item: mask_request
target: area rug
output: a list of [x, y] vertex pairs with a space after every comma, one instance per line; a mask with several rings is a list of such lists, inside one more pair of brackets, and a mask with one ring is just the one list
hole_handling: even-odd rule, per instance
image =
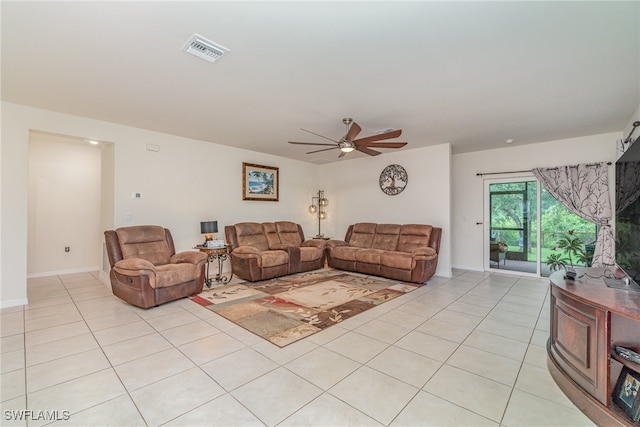
[[383, 303], [417, 289], [420, 285], [329, 269], [297, 274], [259, 282], [245, 282], [208, 289], [197, 295], [190, 297], [193, 301], [209, 309], [253, 333], [280, 347], [285, 346], [334, 325]]

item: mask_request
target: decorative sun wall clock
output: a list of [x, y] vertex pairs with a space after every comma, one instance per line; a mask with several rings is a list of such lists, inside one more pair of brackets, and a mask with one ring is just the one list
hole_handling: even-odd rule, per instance
[[379, 180], [380, 189], [387, 195], [396, 195], [401, 193], [407, 185], [408, 179], [408, 175], [405, 169], [401, 165], [393, 164], [384, 168], [380, 175]]

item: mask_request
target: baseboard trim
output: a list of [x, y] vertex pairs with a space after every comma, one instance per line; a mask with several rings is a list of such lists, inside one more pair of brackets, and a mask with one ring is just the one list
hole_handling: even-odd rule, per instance
[[27, 305], [28, 301], [27, 298], [22, 298], [18, 299], [14, 299], [5, 301], [0, 301], [0, 308], [5, 309], [3, 308], [8, 308], [18, 306]]

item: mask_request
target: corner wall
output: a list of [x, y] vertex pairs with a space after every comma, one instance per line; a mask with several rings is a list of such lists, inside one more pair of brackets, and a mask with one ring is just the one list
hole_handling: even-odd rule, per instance
[[[452, 190], [452, 240], [454, 267], [480, 271], [484, 269], [484, 236], [486, 226], [484, 216], [484, 183], [486, 179], [523, 176], [517, 174], [495, 175], [480, 177], [475, 174], [481, 173], [526, 170], [539, 167], [550, 167], [583, 163], [606, 161], [616, 162], [616, 141], [622, 137], [621, 131], [607, 134], [597, 135], [491, 150], [453, 155], [452, 168], [454, 179]], [[615, 183], [613, 164], [609, 171], [609, 183]], [[613, 197], [614, 185], [609, 185]], [[483, 223], [477, 226], [477, 222]]]
[[[112, 219], [103, 217], [102, 226], [111, 220], [111, 227], [141, 224], [159, 224], [171, 229], [177, 251], [188, 250], [201, 241], [199, 222], [206, 220], [218, 220], [220, 237], [224, 235], [224, 226], [241, 221], [269, 221], [286, 219], [299, 222], [307, 235], [315, 235], [315, 223], [307, 212], [310, 196], [318, 187], [318, 166], [309, 163], [141, 129], [8, 103], [2, 103], [1, 157], [2, 165], [0, 182], [2, 195], [0, 220], [2, 233], [1, 248], [0, 307], [25, 304], [27, 300], [26, 285], [27, 276], [28, 160], [29, 130], [38, 130], [58, 134], [113, 142], [114, 182]], [[242, 162], [256, 163], [280, 168], [280, 202], [243, 201], [241, 196], [242, 182]], [[159, 152], [147, 151], [147, 143], [159, 146]], [[139, 200], [132, 199], [131, 192], [140, 192], [142, 196]], [[39, 241], [34, 244], [42, 245], [47, 243]]]

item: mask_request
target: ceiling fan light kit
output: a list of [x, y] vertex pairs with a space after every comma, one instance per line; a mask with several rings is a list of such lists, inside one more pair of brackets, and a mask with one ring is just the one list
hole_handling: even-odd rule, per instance
[[403, 130], [387, 129], [383, 132], [359, 139], [355, 139], [361, 131], [361, 127], [350, 118], [344, 118], [342, 120], [346, 127], [346, 134], [338, 141], [311, 131], [302, 128], [302, 130], [333, 142], [332, 144], [328, 143], [314, 143], [289, 141], [289, 144], [319, 146], [326, 146], [330, 147], [307, 152], [306, 154], [311, 154], [336, 149], [340, 149], [339, 158], [350, 152], [356, 150], [371, 156], [376, 156], [382, 153], [373, 149], [376, 148], [400, 148], [405, 146], [407, 142], [376, 142], [399, 137]]

